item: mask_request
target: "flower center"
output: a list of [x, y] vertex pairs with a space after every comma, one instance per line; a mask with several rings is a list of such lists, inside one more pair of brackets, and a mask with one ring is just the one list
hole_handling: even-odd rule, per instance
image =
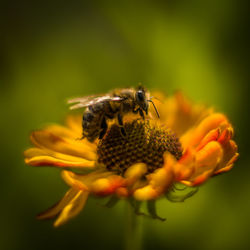
[[115, 124], [110, 128], [103, 139], [99, 141], [97, 149], [98, 158], [98, 162], [104, 164], [108, 170], [115, 171], [121, 175], [125, 172], [127, 168], [136, 163], [142, 162], [146, 164], [148, 169], [148, 173], [154, 172], [152, 171], [163, 166], [163, 154], [168, 151], [178, 160], [182, 155], [181, 145], [178, 139], [172, 131], [165, 127], [156, 125], [152, 122], [148, 120], [146, 121], [136, 120], [132, 122], [125, 123], [124, 128], [126, 132], [126, 137], [122, 136], [119, 126]]

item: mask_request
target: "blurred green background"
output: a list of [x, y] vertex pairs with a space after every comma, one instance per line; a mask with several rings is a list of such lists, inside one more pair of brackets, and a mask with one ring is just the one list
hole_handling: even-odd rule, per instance
[[34, 168], [26, 166], [23, 161], [23, 150], [29, 147], [28, 137], [31, 130], [39, 128], [50, 122], [62, 122], [68, 110], [65, 101], [68, 97], [106, 92], [115, 87], [136, 86], [139, 81], [150, 89], [160, 89], [171, 95], [176, 89], [181, 89], [193, 100], [211, 105], [228, 115], [236, 129], [236, 140], [239, 146], [240, 158], [231, 172], [212, 179], [202, 187], [196, 195], [183, 203], [177, 204], [162, 200], [158, 202], [158, 213], [167, 219], [166, 223], [143, 218], [143, 249], [250, 249], [250, 220], [249, 143], [249, 94], [248, 83], [249, 63], [247, 31], [249, 27], [247, 2], [227, 0], [157, 1], [128, 1], [121, 3], [113, 1], [70, 1], [15, 1], [1, 1], [0, 44], [1, 164], [0, 249], [122, 249], [124, 238], [125, 210], [123, 201], [113, 209], [102, 208], [100, 200], [90, 199], [82, 213], [75, 219], [58, 229], [52, 228], [52, 221], [37, 221], [34, 215], [55, 203], [68, 188], [61, 179], [59, 171], [51, 168]]

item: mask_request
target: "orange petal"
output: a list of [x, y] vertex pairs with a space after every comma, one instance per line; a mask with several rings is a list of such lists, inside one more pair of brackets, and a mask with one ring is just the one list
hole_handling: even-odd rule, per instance
[[206, 144], [212, 141], [214, 141], [218, 139], [219, 135], [219, 128], [215, 129], [214, 129], [209, 132], [208, 133], [202, 140], [199, 144], [196, 149], [198, 151], [202, 149]]
[[[209, 178], [213, 173], [214, 172], [216, 167], [220, 162], [223, 156], [223, 151], [221, 145], [217, 142], [215, 141], [211, 141], [199, 151], [196, 153], [195, 170], [192, 176], [188, 179], [182, 181], [189, 181], [194, 185], [199, 185]], [[190, 185], [184, 182], [182, 182], [185, 184]]]
[[195, 162], [195, 152], [189, 148], [184, 152], [184, 153], [180, 160], [174, 164], [173, 170], [175, 174], [175, 180], [177, 181], [189, 179], [193, 174], [195, 170], [194, 162]]
[[206, 171], [205, 171], [201, 174], [195, 178], [191, 181], [186, 181], [184, 180], [180, 182], [188, 186], [196, 186], [200, 185], [206, 181], [211, 175], [212, 174], [212, 170], [208, 170]]
[[218, 142], [214, 141], [213, 141], [211, 142], [210, 142], [201, 150], [196, 153], [196, 166], [197, 170], [200, 168], [208, 168], [210, 169], [216, 167], [216, 166], [220, 161], [223, 155], [223, 153], [222, 148]]
[[192, 133], [192, 135], [189, 139], [191, 140], [187, 143], [186, 143], [187, 145], [192, 146], [198, 145], [199, 142], [212, 130], [218, 128], [221, 124], [226, 123], [228, 123], [227, 119], [223, 114], [217, 113], [215, 113], [211, 115], [204, 119]]
[[239, 155], [237, 152], [228, 163], [226, 166], [220, 169], [214, 173], [215, 175], [220, 174], [226, 172], [227, 172], [232, 169], [233, 165], [234, 162], [238, 159]]
[[117, 188], [116, 192], [117, 196], [121, 198], [125, 198], [129, 196], [129, 192], [127, 188], [125, 187], [121, 187]]
[[232, 127], [230, 127], [225, 129], [224, 129], [220, 135], [219, 139], [218, 137], [218, 142], [222, 143], [220, 144], [225, 144], [231, 139], [233, 134], [233, 130]]
[[[223, 158], [220, 163], [216, 168], [215, 174], [217, 174], [228, 171], [232, 168], [234, 162], [235, 162], [239, 155], [237, 152], [238, 149], [236, 143], [232, 140], [229, 141], [223, 145], [224, 154]], [[230, 168], [226, 167], [229, 165], [230, 165]]]
[[186, 98], [184, 96], [182, 92], [181, 91], [177, 91], [175, 94], [176, 101], [178, 105], [178, 110], [184, 114], [186, 115], [190, 115], [192, 108], [190, 101]]

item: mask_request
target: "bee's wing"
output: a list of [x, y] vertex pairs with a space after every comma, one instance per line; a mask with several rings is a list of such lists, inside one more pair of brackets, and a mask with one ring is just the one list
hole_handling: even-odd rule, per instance
[[117, 96], [111, 96], [107, 95], [105, 96], [90, 96], [75, 98], [68, 100], [69, 105], [70, 104], [74, 104], [70, 107], [71, 111], [72, 109], [76, 109], [85, 107], [98, 103], [105, 101], [121, 101], [122, 99], [121, 97]]

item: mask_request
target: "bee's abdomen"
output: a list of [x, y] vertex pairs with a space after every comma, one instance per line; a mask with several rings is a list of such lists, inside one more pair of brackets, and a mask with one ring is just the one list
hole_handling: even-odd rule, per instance
[[91, 142], [95, 140], [99, 135], [102, 128], [101, 127], [101, 123], [103, 119], [103, 117], [105, 117], [109, 119], [113, 119], [114, 118], [117, 111], [112, 108], [109, 102], [104, 102], [100, 103], [97, 103], [90, 106], [86, 110], [83, 115], [82, 126], [83, 132], [83, 138], [87, 138]]
[[99, 127], [100, 113], [95, 113], [92, 111], [88, 109], [88, 111], [87, 109], [83, 115], [82, 124], [83, 133], [83, 137], [86, 137], [89, 141], [93, 141], [98, 137], [99, 133]]
[[95, 117], [93, 113], [89, 111], [86, 111], [83, 116], [83, 123], [91, 123], [93, 121], [94, 117]]
[[104, 108], [104, 103], [102, 102], [98, 103], [97, 103], [88, 107], [88, 110], [96, 114], [101, 112]]

